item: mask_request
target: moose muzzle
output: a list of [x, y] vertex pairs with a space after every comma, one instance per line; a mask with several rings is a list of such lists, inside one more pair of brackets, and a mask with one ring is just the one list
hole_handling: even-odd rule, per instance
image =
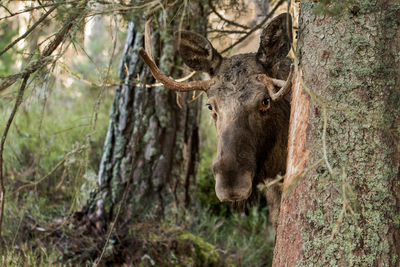
[[239, 173], [231, 173], [227, 175], [218, 173], [215, 175], [216, 183], [215, 188], [216, 194], [218, 198], [221, 202], [228, 201], [239, 201], [247, 199], [250, 195], [252, 191], [252, 173], [247, 171], [241, 174]]

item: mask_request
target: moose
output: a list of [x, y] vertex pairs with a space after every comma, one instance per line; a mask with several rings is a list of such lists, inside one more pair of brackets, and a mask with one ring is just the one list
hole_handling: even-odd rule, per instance
[[145, 63], [149, 66], [154, 78], [171, 90], [184, 91], [200, 90], [205, 91], [208, 97], [207, 105], [216, 127], [218, 141], [217, 154], [213, 163], [213, 172], [216, 183], [215, 187], [216, 195], [220, 201], [244, 201], [255, 191], [258, 183], [265, 182], [272, 184], [266, 191], [266, 198], [270, 213], [270, 219], [275, 226], [279, 214], [281, 193], [280, 186], [276, 183], [272, 182], [277, 175], [285, 173], [286, 165], [288, 132], [290, 109], [290, 98], [289, 94], [292, 83], [293, 69], [292, 60], [286, 56], [290, 50], [292, 42], [292, 22], [290, 14], [284, 13], [276, 17], [263, 29], [260, 39], [260, 45], [257, 53], [251, 53], [235, 55], [229, 58], [222, 57], [207, 39], [196, 33], [188, 31], [180, 31], [175, 33], [176, 48], [186, 65], [194, 70], [208, 73], [212, 79], [200, 81], [178, 82], [165, 76], [158, 68], [153, 60], [150, 37], [150, 20], [145, 26], [145, 49], [141, 48], [139, 52]]

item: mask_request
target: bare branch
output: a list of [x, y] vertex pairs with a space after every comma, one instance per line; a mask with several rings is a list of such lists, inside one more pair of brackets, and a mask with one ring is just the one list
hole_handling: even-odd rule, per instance
[[19, 79], [28, 74], [29, 75], [38, 69], [46, 65], [52, 61], [54, 59], [51, 57], [41, 57], [37, 60], [33, 61], [29, 63], [25, 69], [18, 73], [8, 76], [4, 77], [5, 81], [4, 82], [0, 84], [0, 92], [13, 84]]
[[57, 7], [55, 4], [50, 10], [45, 13], [42, 17], [29, 28], [26, 32], [11, 43], [4, 49], [0, 52], [0, 56], [10, 49], [11, 48], [21, 40], [28, 36], [39, 24], [45, 20], [47, 16], [51, 14]]
[[250, 29], [250, 27], [235, 22], [227, 19], [220, 14], [218, 12], [213, 5], [212, 6], [211, 0], [209, 0], [208, 3], [210, 7], [213, 12], [214, 13], [223, 21], [227, 22], [227, 23], [243, 29]]
[[[45, 48], [42, 54], [37, 61], [31, 63], [22, 71], [20, 73], [9, 76], [6, 81], [3, 82], [0, 86], [0, 92], [15, 83], [17, 79], [18, 79], [25, 75], [29, 75], [33, 73], [37, 70], [42, 67], [49, 62], [48, 58], [55, 50], [65, 39], [67, 34], [73, 25], [75, 21], [82, 14], [79, 12], [74, 12], [67, 21], [61, 29], [55, 36], [53, 41]], [[85, 5], [88, 1], [84, 1]]]
[[237, 30], [222, 30], [214, 29], [206, 32], [209, 33], [213, 33], [215, 32], [220, 33], [235, 34], [247, 34], [247, 31]]
[[224, 49], [221, 53], [224, 53], [228, 51], [243, 41], [248, 37], [254, 32], [260, 28], [272, 17], [275, 12], [279, 7], [279, 6], [283, 4], [286, 0], [280, 0], [271, 11], [264, 19], [264, 20], [249, 31], [249, 32], [234, 43], [228, 47]]
[[15, 14], [10, 11], [5, 5], [1, 4], [0, 5], [0, 6], [4, 8], [10, 15], [10, 16], [14, 16]]
[[[6, 16], [0, 18], [0, 21], [18, 15], [38, 9], [42, 9], [43, 7], [47, 7], [65, 5], [78, 2], [78, 0], [74, 0], [76, 1], [66, 1], [53, 3], [49, 4], [45, 4], [38, 6], [31, 7], [18, 11], [14, 13], [10, 13], [10, 15]], [[0, 5], [3, 6], [5, 9], [4, 5]]]

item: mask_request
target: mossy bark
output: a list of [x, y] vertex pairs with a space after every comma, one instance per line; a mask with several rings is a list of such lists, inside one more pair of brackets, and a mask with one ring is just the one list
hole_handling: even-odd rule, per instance
[[314, 3], [301, 3], [300, 10], [298, 51], [300, 75], [297, 79], [295, 90], [301, 90], [291, 101], [301, 101], [300, 107], [306, 107], [302, 119], [295, 118], [296, 108], [292, 111], [290, 127], [294, 142], [289, 142], [288, 164], [296, 164], [295, 168], [288, 166], [289, 173], [285, 183], [275, 248], [273, 266], [400, 266], [400, 179], [399, 160], [400, 112], [400, 3], [394, 0], [378, 1], [355, 0], [337, 17], [313, 13]]
[[[145, 87], [137, 83], [155, 84], [156, 82], [138, 54], [138, 49], [143, 46], [144, 19], [137, 22], [131, 21], [129, 25], [124, 54], [120, 69], [120, 76], [122, 83], [116, 90], [98, 178], [99, 188], [92, 196], [84, 213], [91, 223], [95, 224], [98, 231], [106, 231], [118, 215], [118, 225], [124, 225], [134, 220], [143, 220], [151, 218], [161, 218], [167, 213], [175, 215], [181, 208], [190, 204], [197, 171], [199, 144], [198, 128], [201, 108], [201, 97], [193, 98], [193, 93], [177, 93], [162, 86]], [[178, 78], [183, 76], [183, 65], [181, 60], [175, 53], [173, 46], [173, 32], [179, 28], [181, 21], [183, 27], [205, 33], [206, 15], [201, 5], [189, 4], [186, 15], [182, 22], [178, 11], [181, 4], [176, 3], [162, 13], [164, 17], [153, 15], [153, 47], [156, 63], [166, 75]], [[200, 25], [196, 30], [190, 25]]]

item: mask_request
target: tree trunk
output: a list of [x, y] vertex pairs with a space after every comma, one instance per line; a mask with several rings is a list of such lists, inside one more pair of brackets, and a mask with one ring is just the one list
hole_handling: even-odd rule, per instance
[[301, 3], [300, 10], [298, 53], [300, 64], [293, 90], [290, 129], [288, 163], [274, 255], [274, 266], [400, 266], [400, 173], [399, 169], [400, 61], [400, 5], [396, 0], [376, 1], [357, 1], [351, 1], [351, 6], [338, 17], [313, 14], [314, 3]]
[[[138, 83], [154, 84], [156, 82], [138, 54], [138, 49], [143, 46], [144, 19], [139, 23], [131, 21], [128, 26], [128, 31], [123, 58], [120, 69], [120, 77], [123, 84], [116, 90], [98, 178], [99, 188], [92, 196], [84, 213], [100, 232], [104, 232], [118, 216], [118, 225], [123, 225], [130, 221], [164, 216], [166, 212], [176, 213], [181, 207], [190, 205], [197, 170], [199, 138], [198, 128], [201, 108], [201, 97], [193, 99], [193, 93], [176, 93], [162, 86], [144, 87]], [[172, 39], [174, 31], [178, 30], [181, 19], [178, 9], [181, 5], [176, 3], [173, 8], [164, 12], [164, 18], [158, 17], [158, 22], [153, 16], [153, 48], [157, 64], [164, 73], [176, 77], [182, 77], [182, 63], [174, 51]], [[188, 4], [188, 13], [183, 22], [183, 27], [187, 29], [192, 25], [198, 25], [196, 31], [204, 33], [207, 24], [206, 15], [200, 4]], [[165, 21], [173, 23], [159, 27], [157, 33], [157, 26]]]

